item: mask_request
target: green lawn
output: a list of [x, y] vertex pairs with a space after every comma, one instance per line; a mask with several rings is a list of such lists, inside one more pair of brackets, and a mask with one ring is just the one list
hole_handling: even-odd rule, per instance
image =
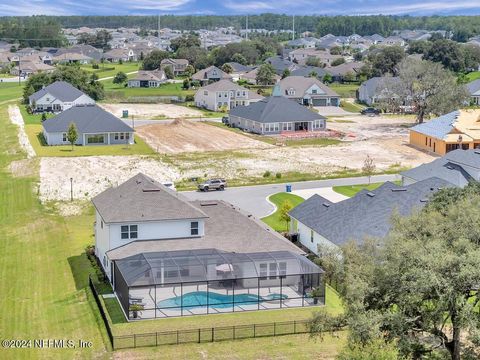
[[2, 339], [66, 339], [91, 341], [94, 345], [89, 349], [0, 349], [2, 359], [70, 358], [107, 358], [105, 344], [105, 333], [99, 325], [100, 319], [94, 308], [93, 298], [87, 289], [87, 275], [92, 270], [83, 250], [85, 246], [93, 241], [92, 222], [93, 214], [71, 218], [64, 218], [52, 213], [40, 204], [34, 192], [38, 182], [38, 177], [14, 178], [6, 169], [11, 161], [23, 159], [24, 155], [19, 148], [16, 127], [9, 122], [5, 106], [0, 106], [0, 125], [2, 129], [0, 133], [0, 223], [3, 238], [0, 244], [0, 294], [0, 332]]
[[476, 72], [472, 72], [466, 75], [466, 77], [469, 83], [470, 82], [476, 80], [480, 78], [480, 71], [474, 71]]
[[347, 84], [333, 83], [328, 85], [328, 88], [329, 87], [343, 98], [356, 98], [356, 91], [359, 87], [359, 85], [357, 84]]
[[[376, 189], [384, 183], [372, 183], [370, 184], [366, 184], [346, 186], [335, 186], [334, 185], [333, 190], [338, 193], [346, 196], [351, 197], [355, 195], [359, 192], [364, 189], [370, 190], [374, 190]], [[400, 181], [396, 181], [395, 184], [400, 184]]]
[[47, 146], [42, 144], [40, 135], [42, 130], [41, 125], [35, 124], [25, 125], [25, 129], [31, 143], [37, 155], [41, 157], [72, 157], [87, 156], [110, 155], [152, 155], [156, 153], [138, 136], [135, 136], [135, 145], [110, 145], [88, 146], [74, 146], [74, 150], [70, 145], [54, 146]]
[[346, 111], [354, 113], [360, 113], [360, 111], [364, 109], [364, 106], [358, 104], [345, 101], [342, 100], [340, 106], [340, 107]]
[[[24, 120], [25, 124], [41, 124], [42, 120], [42, 114], [29, 114], [24, 104], [18, 103], [18, 106]], [[56, 115], [51, 113], [46, 113], [47, 119], [52, 117]]]
[[170, 83], [164, 84], [156, 88], [129, 88], [122, 85], [113, 84], [110, 80], [104, 82], [106, 93], [106, 99], [103, 101], [110, 101], [113, 99], [127, 99], [133, 97], [144, 97], [167, 96], [173, 96], [184, 97], [187, 95], [194, 95], [196, 90], [184, 90], [181, 83]]
[[117, 73], [121, 71], [125, 73], [136, 71], [138, 71], [140, 67], [140, 63], [136, 62], [125, 62], [122, 64], [105, 62], [98, 64], [100, 69], [94, 69], [91, 64], [81, 65], [80, 67], [84, 70], [91, 73], [95, 73], [100, 78], [115, 76]]
[[290, 193], [280, 192], [282, 193], [277, 193], [270, 196], [269, 199], [276, 207], [276, 211], [272, 214], [266, 217], [262, 218], [265, 223], [277, 231], [287, 231], [287, 225], [285, 221], [281, 220], [280, 208], [285, 201], [291, 202], [292, 208], [302, 203], [305, 200], [301, 197]]
[[12, 100], [21, 98], [23, 95], [23, 84], [20, 85], [16, 82], [4, 82], [0, 83], [0, 104], [4, 102]]

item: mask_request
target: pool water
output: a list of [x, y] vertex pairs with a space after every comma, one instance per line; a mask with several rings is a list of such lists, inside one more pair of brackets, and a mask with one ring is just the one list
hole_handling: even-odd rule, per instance
[[273, 293], [264, 297], [252, 294], [243, 294], [229, 295], [203, 291], [185, 293], [183, 296], [179, 296], [163, 300], [157, 303], [158, 308], [177, 307], [183, 306], [186, 307], [198, 307], [207, 306], [214, 308], [225, 308], [232, 307], [233, 302], [237, 305], [242, 305], [253, 304], [259, 302], [278, 300], [284, 300], [288, 298], [288, 295]]

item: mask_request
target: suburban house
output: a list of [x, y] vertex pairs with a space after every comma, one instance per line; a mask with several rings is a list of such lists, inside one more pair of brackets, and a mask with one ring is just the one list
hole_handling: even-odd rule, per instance
[[461, 149], [476, 149], [480, 148], [480, 109], [470, 109], [466, 110], [457, 110], [420, 124], [410, 128], [410, 144], [420, 149], [435, 153], [440, 155], [444, 155], [452, 150]]
[[270, 135], [300, 131], [305, 132], [319, 131], [326, 129], [326, 118], [318, 114], [299, 104], [297, 101], [286, 98], [281, 95], [280, 89], [277, 85], [274, 89], [272, 96], [250, 104], [249, 106], [239, 106], [231, 110], [229, 114], [229, 122], [231, 126], [255, 133], [265, 135]]
[[258, 101], [264, 97], [254, 92], [247, 89], [228, 80], [221, 80], [205, 86], [197, 90], [194, 98], [195, 100], [195, 106], [205, 108], [214, 111], [224, 110], [229, 110], [241, 105], [246, 106], [255, 101]]
[[323, 67], [309, 66], [304, 65], [306, 66], [300, 66], [295, 69], [295, 70], [291, 71], [290, 76], [297, 76], [308, 77], [313, 76], [314, 73], [318, 79], [323, 79], [324, 76], [328, 73]]
[[468, 91], [471, 97], [471, 103], [475, 105], [480, 105], [480, 79], [476, 79], [466, 85]]
[[391, 77], [374, 77], [362, 83], [357, 91], [357, 100], [370, 106], [371, 106], [382, 100], [386, 99], [387, 97], [391, 97], [391, 93], [387, 89], [391, 82], [397, 82], [399, 78]]
[[415, 210], [423, 208], [433, 194], [440, 189], [452, 185], [441, 179], [431, 177], [407, 186], [401, 186], [388, 181], [375, 190], [362, 190], [352, 197], [337, 203], [333, 203], [318, 195], [314, 195], [301, 204], [292, 209], [289, 213], [291, 220], [291, 233], [298, 234], [298, 239], [301, 244], [315, 254], [320, 255], [323, 248], [335, 248], [343, 245], [350, 241], [354, 241], [359, 244], [363, 243], [366, 238], [376, 238], [381, 239], [387, 235], [391, 228], [391, 217], [395, 214], [402, 216], [407, 216]]
[[164, 70], [166, 66], [167, 67], [169, 66], [172, 70], [173, 74], [176, 76], [183, 74], [186, 68], [189, 64], [188, 60], [184, 59], [176, 59], [166, 58], [168, 59], [163, 59], [160, 66], [161, 70]]
[[111, 62], [117, 62], [121, 61], [125, 62], [130, 61], [137, 61], [138, 59], [136, 52], [134, 50], [125, 48], [115, 48], [104, 53], [103, 56], [104, 59]]
[[457, 187], [463, 187], [472, 181], [480, 181], [480, 150], [472, 149], [466, 150], [458, 149], [450, 152], [440, 158], [433, 161], [408, 170], [401, 173], [403, 185], [407, 185], [424, 180], [431, 177], [439, 178], [448, 182]]
[[[327, 72], [332, 76], [332, 80], [337, 82], [341, 82], [345, 80], [358, 80], [360, 71], [365, 64], [362, 62], [348, 62], [326, 69]], [[348, 75], [352, 77], [352, 79], [347, 79]]]
[[11, 75], [23, 77], [27, 77], [33, 74], [39, 73], [41, 72], [50, 73], [54, 71], [55, 67], [51, 65], [40, 62], [35, 62], [28, 61], [24, 62], [21, 62], [20, 65], [17, 65], [11, 68], [10, 73]]
[[211, 66], [207, 68], [197, 72], [192, 76], [192, 80], [197, 81], [198, 81], [203, 85], [213, 82], [221, 80], [230, 80], [232, 79], [231, 75], [228, 74], [222, 71], [222, 70], [215, 66]]
[[241, 79], [242, 76], [254, 69], [254, 67], [240, 64], [241, 63], [233, 62], [229, 62], [225, 64], [230, 65], [233, 70], [230, 74], [232, 77], [233, 81], [237, 81]]
[[57, 55], [53, 57], [53, 61], [56, 63], [65, 64], [70, 64], [74, 63], [81, 64], [87, 64], [93, 61], [94, 60], [90, 57], [86, 55], [76, 52], [64, 52], [61, 54]]
[[312, 49], [304, 48], [306, 49], [299, 49], [293, 50], [288, 53], [288, 57], [290, 61], [295, 62], [299, 64], [304, 65], [309, 58], [317, 59], [326, 66], [331, 66], [331, 63], [338, 59], [343, 57], [340, 55], [334, 55], [330, 54], [330, 52], [326, 50], [322, 50]]
[[[239, 75], [239, 79], [247, 82], [254, 85], [257, 84], [257, 79], [256, 81], [257, 73], [260, 67], [257, 67], [245, 73], [243, 73]], [[281, 78], [279, 75], [275, 74], [273, 78], [273, 83], [277, 83]]]
[[[257, 219], [228, 203], [214, 200], [204, 201], [189, 201], [181, 195], [150, 178], [140, 173], [119, 186], [108, 189], [93, 198], [92, 202], [95, 208], [95, 253], [106, 275], [110, 281], [124, 313], [129, 320], [218, 313], [308, 306], [325, 302], [325, 286], [322, 280], [323, 270], [306, 258], [303, 251]], [[143, 310], [133, 312], [130, 307], [135, 303]], [[318, 291], [316, 302], [311, 295], [313, 290]]]
[[44, 140], [49, 145], [65, 145], [70, 144], [67, 137], [68, 129], [71, 123], [75, 123], [79, 137], [75, 143], [77, 145], [99, 145], [122, 144], [134, 144], [134, 130], [121, 120], [110, 113], [95, 105], [84, 105], [82, 106], [75, 106], [68, 109], [53, 117], [42, 122]]
[[95, 104], [95, 101], [87, 95], [67, 82], [63, 81], [57, 81], [40, 90], [29, 96], [29, 105], [33, 112], [60, 112], [75, 106], [84, 105], [91, 105]]
[[163, 70], [159, 70], [147, 71], [141, 70], [132, 78], [128, 79], [128, 87], [143, 88], [159, 87], [162, 84], [168, 81], [166, 74]]
[[277, 75], [282, 76], [282, 75], [286, 69], [287, 70], [291, 72], [295, 70], [299, 67], [299, 65], [287, 59], [285, 59], [280, 56], [272, 56], [274, 57], [267, 58], [264, 62], [270, 64], [274, 68]]
[[340, 96], [317, 78], [313, 77], [289, 76], [280, 81], [278, 85], [283, 96], [296, 101], [303, 105], [314, 106], [340, 106]]

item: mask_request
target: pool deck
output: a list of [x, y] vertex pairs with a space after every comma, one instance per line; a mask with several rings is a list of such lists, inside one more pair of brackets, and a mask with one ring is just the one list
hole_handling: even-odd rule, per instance
[[[226, 308], [224, 304], [220, 307], [216, 307], [212, 304], [202, 307], [196, 306], [179, 308], [155, 309], [155, 300], [157, 304], [161, 301], [173, 298], [181, 295], [181, 291], [180, 286], [173, 287], [169, 286], [161, 287], [157, 286], [157, 289], [148, 287], [144, 288], [130, 289], [130, 296], [133, 298], [142, 299], [141, 302], [145, 309], [139, 315], [139, 319], [146, 319], [183, 316], [248, 311], [310, 306], [314, 305], [312, 298], [302, 298], [302, 295], [293, 288], [289, 286], [278, 287], [244, 288], [235, 288], [235, 296], [242, 294], [249, 294], [264, 298], [272, 294], [280, 294], [288, 296], [284, 300], [256, 301], [249, 304], [232, 305]], [[186, 294], [192, 292], [207, 291], [207, 287], [203, 284], [199, 285], [183, 285], [183, 293]], [[226, 295], [233, 295], [232, 289], [218, 288], [213, 289], [211, 287], [208, 292]]]

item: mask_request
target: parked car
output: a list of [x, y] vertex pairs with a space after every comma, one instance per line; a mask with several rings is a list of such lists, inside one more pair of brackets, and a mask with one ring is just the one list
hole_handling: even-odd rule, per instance
[[361, 112], [362, 115], [366, 115], [373, 116], [381, 114], [379, 113], [381, 112], [377, 109], [372, 107], [370, 107], [363, 109]]
[[200, 191], [219, 190], [224, 190], [227, 185], [226, 180], [224, 179], [211, 179], [199, 184], [198, 183], [198, 188]]

